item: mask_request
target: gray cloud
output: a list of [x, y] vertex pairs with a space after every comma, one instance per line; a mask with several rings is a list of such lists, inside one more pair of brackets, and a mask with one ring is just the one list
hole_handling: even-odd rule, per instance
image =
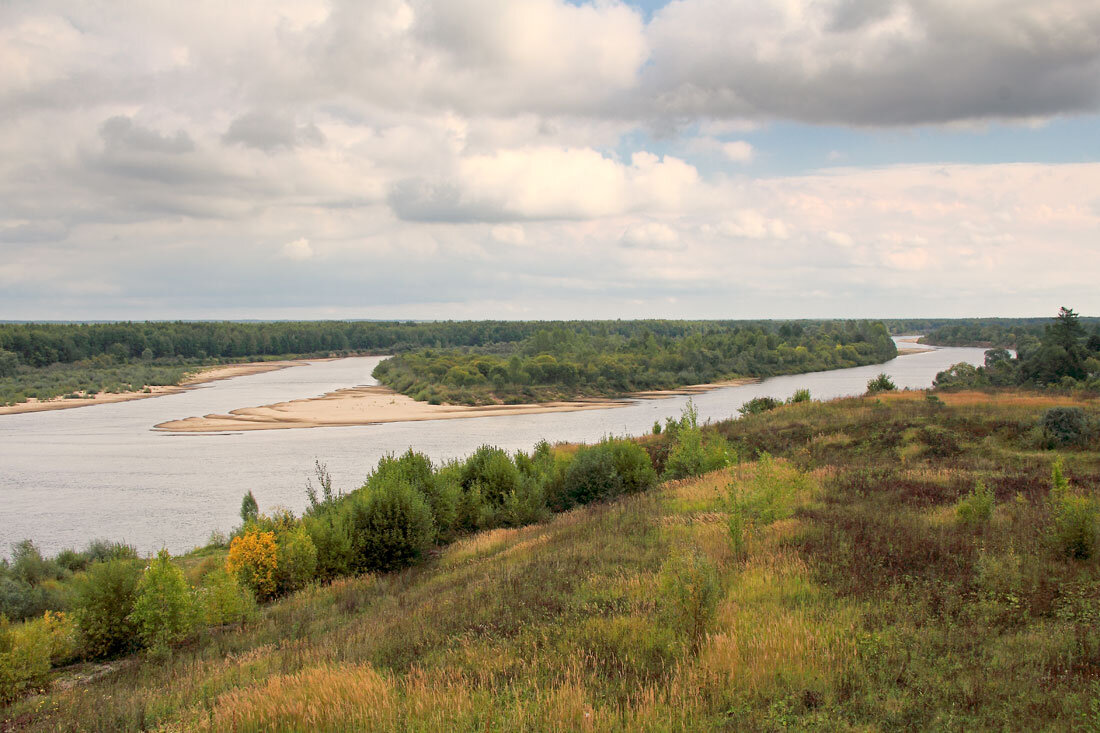
[[404, 221], [431, 223], [501, 222], [521, 218], [503, 211], [501, 203], [484, 200], [470, 200], [458, 184], [449, 182], [434, 183], [421, 179], [407, 179], [394, 183], [387, 196], [387, 202], [397, 216]]
[[304, 145], [322, 145], [326, 138], [314, 123], [297, 124], [291, 116], [253, 111], [235, 118], [223, 138], [223, 142], [239, 144], [268, 152], [280, 149], [289, 149]]
[[170, 154], [179, 154], [193, 152], [196, 148], [189, 135], [184, 130], [179, 130], [172, 136], [164, 135], [154, 130], [135, 124], [131, 118], [123, 116], [115, 116], [106, 120], [100, 128], [100, 135], [109, 149], [121, 149]]

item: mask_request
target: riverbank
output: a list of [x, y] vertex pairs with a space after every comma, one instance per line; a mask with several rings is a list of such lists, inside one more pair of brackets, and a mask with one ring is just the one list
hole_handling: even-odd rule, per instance
[[0, 406], [0, 415], [39, 412], [131, 401], [173, 394], [189, 390], [206, 383], [243, 376], [268, 372], [308, 363], [306, 360], [282, 360], [284, 361], [256, 362], [201, 367], [199, 371], [183, 380], [179, 385], [151, 386], [139, 391], [112, 393], [101, 392], [94, 395], [75, 398], [58, 397], [42, 401], [33, 398], [14, 405]]

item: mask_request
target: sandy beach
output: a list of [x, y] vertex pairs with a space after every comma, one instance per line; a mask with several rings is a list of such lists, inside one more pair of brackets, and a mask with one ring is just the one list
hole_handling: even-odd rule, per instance
[[33, 399], [18, 404], [0, 407], [0, 415], [25, 413], [76, 408], [95, 405], [130, 401], [178, 393], [209, 382], [272, 371], [306, 363], [298, 360], [279, 361], [233, 364], [204, 367], [175, 386], [153, 386], [144, 391], [113, 393], [99, 393], [88, 397], [70, 398], [59, 397], [44, 401]]

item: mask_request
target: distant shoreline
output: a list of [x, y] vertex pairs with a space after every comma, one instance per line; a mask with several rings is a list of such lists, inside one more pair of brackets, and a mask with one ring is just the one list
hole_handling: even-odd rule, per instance
[[179, 385], [151, 386], [147, 390], [112, 393], [103, 392], [88, 397], [72, 398], [58, 397], [43, 401], [39, 401], [34, 398], [14, 405], [0, 406], [0, 415], [30, 413], [74, 408], [131, 401], [174, 394], [190, 390], [202, 384], [237, 377], [274, 371], [319, 360], [287, 360], [219, 365], [201, 367], [199, 371], [183, 380]]

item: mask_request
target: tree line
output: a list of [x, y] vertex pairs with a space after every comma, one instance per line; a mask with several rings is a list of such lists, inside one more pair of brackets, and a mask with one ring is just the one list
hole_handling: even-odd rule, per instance
[[[935, 387], [951, 389], [1021, 386], [1050, 387], [1096, 391], [1100, 390], [1100, 325], [1089, 333], [1078, 314], [1071, 309], [1063, 307], [1052, 321], [1048, 319], [1041, 327], [1022, 329], [1011, 334], [1017, 352], [1015, 356], [1004, 346], [997, 345], [985, 352], [984, 364], [980, 367], [961, 362], [938, 374], [934, 383]], [[1008, 340], [1009, 332], [1005, 331], [1001, 340], [993, 342], [1000, 345]], [[997, 334], [996, 330], [989, 330], [990, 335]]]
[[804, 322], [723, 324], [703, 323], [675, 332], [659, 332], [640, 322], [631, 334], [592, 328], [542, 328], [507, 351], [470, 348], [444, 350], [430, 349], [397, 355], [379, 364], [373, 375], [388, 387], [422, 401], [472, 404], [509, 403], [592, 396], [614, 396], [636, 391], [664, 389], [741, 377], [765, 377], [882, 363], [896, 356], [897, 350], [883, 323], [864, 321], [818, 321]]

